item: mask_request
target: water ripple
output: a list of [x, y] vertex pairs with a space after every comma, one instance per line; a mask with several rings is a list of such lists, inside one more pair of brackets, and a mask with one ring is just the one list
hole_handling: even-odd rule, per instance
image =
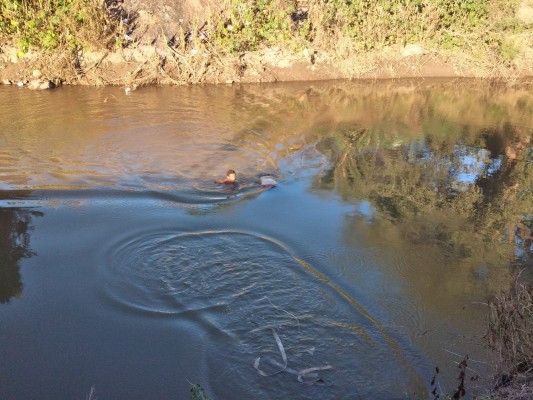
[[[335, 369], [321, 373], [322, 385], [306, 386], [302, 398], [347, 398], [355, 396], [379, 398], [389, 398], [400, 391], [420, 389], [420, 376], [412, 368], [400, 348], [408, 348], [406, 344], [399, 346], [386, 330], [351, 297], [310, 266], [292, 255], [284, 245], [265, 236], [235, 231], [208, 231], [192, 233], [160, 231], [122, 239], [109, 245], [101, 269], [103, 302], [118, 312], [157, 318], [173, 318], [194, 323], [199, 335], [208, 335], [207, 362], [211, 389], [220, 394], [229, 393], [256, 398], [284, 398], [294, 391], [294, 385], [300, 384], [294, 375], [286, 373], [267, 378], [258, 375], [251, 365], [261, 355], [265, 361], [265, 368], [275, 368], [268, 360], [281, 359], [271, 328], [278, 332], [287, 352], [292, 371], [329, 364]], [[373, 376], [384, 364], [390, 366], [391, 379], [386, 383]]]

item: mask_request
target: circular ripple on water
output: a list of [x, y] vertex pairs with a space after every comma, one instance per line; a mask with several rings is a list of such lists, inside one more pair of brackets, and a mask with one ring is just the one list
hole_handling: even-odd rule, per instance
[[[226, 231], [179, 234], [172, 232], [157, 232], [121, 241], [108, 256], [103, 278], [107, 299], [124, 311], [189, 320], [195, 323], [208, 339], [205, 354], [210, 390], [219, 398], [279, 398], [320, 398], [388, 398], [406, 390], [412, 392], [419, 388], [420, 376], [411, 368], [413, 355], [389, 335], [382, 326], [346, 293], [338, 289], [310, 266], [297, 259], [281, 244], [268, 238], [247, 233]], [[320, 380], [311, 385], [299, 382], [295, 370], [331, 365], [333, 369], [319, 372]], [[284, 363], [274, 332], [278, 335], [287, 356], [288, 370], [269, 377], [260, 376], [254, 368], [254, 361], [261, 356], [260, 368], [269, 374], [279, 369], [274, 363]]]

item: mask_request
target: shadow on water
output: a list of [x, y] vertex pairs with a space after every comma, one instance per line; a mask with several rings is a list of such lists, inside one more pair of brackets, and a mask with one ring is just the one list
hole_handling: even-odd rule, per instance
[[12, 297], [21, 297], [23, 289], [20, 272], [20, 262], [22, 259], [32, 257], [34, 254], [30, 247], [30, 232], [32, 228], [31, 221], [32, 217], [40, 217], [44, 213], [23, 208], [0, 208], [0, 303], [9, 303]]

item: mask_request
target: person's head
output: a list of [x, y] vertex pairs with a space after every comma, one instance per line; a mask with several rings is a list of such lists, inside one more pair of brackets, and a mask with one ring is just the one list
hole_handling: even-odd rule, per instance
[[226, 180], [232, 182], [236, 181], [236, 172], [232, 169], [231, 169], [227, 171], [227, 173]]

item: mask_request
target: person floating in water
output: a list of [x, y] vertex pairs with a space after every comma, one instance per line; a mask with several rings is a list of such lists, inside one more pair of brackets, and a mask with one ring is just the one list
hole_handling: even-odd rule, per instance
[[232, 169], [231, 169], [227, 171], [226, 178], [213, 181], [216, 183], [223, 184], [230, 184], [237, 183], [237, 179], [236, 172]]
[[[238, 184], [237, 178], [235, 170], [231, 169], [227, 171], [226, 178], [217, 180], [213, 182], [220, 184]], [[268, 189], [277, 186], [277, 183], [272, 176], [265, 175], [260, 177], [260, 183], [263, 189]]]

